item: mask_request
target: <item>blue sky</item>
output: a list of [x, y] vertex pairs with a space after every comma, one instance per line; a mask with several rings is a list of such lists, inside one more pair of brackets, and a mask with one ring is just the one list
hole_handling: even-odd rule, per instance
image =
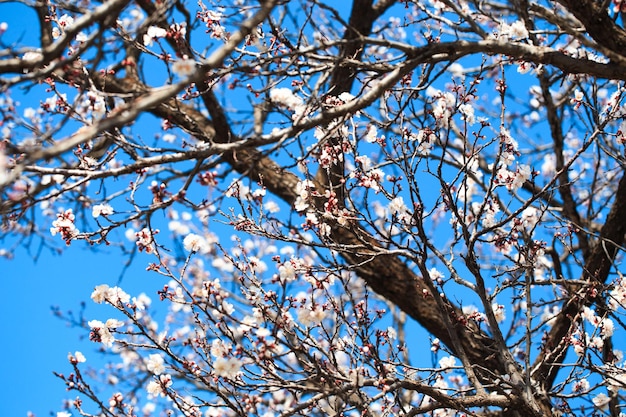
[[[21, 248], [13, 252], [14, 260], [0, 259], [0, 270], [2, 274], [2, 286], [5, 296], [0, 306], [0, 313], [4, 319], [0, 321], [0, 333], [2, 337], [0, 348], [0, 373], [4, 378], [0, 404], [0, 414], [4, 416], [26, 416], [29, 410], [38, 416], [47, 416], [61, 410], [61, 401], [67, 394], [63, 385], [53, 374], [53, 370], [68, 371], [67, 358], [68, 352], [80, 349], [89, 357], [95, 359], [95, 355], [89, 353], [98, 347], [85, 340], [80, 343], [81, 330], [70, 328], [62, 321], [53, 316], [51, 307], [57, 305], [67, 309], [79, 309], [80, 301], [87, 299], [94, 285], [108, 275], [118, 274], [122, 269], [121, 258], [111, 253], [90, 253], [75, 246], [70, 248], [61, 256], [55, 256], [45, 249], [35, 262], [32, 254]], [[25, 8], [16, 4], [0, 4], [0, 20], [9, 22], [9, 30], [1, 38], [5, 45], [19, 37], [25, 43], [30, 43], [38, 31], [33, 31], [32, 20], [24, 17]], [[4, 240], [0, 246], [5, 249], [10, 249]]]
[[[105, 363], [97, 353], [100, 345], [89, 341], [86, 330], [68, 326], [66, 322], [54, 316], [51, 308], [58, 307], [64, 312], [70, 310], [78, 313], [82, 301], [86, 303], [85, 317], [89, 320], [112, 314], [111, 309], [93, 304], [89, 297], [95, 286], [104, 283], [116, 285], [124, 269], [125, 259], [118, 249], [101, 246], [94, 251], [83, 242], [75, 242], [59, 255], [45, 248], [37, 255], [38, 246], [34, 244], [28, 251], [22, 247], [13, 250], [12, 240], [2, 239], [0, 243], [0, 248], [12, 251], [13, 260], [0, 257], [0, 270], [2, 274], [2, 287], [6, 295], [0, 306], [0, 314], [6, 319], [0, 320], [1, 348], [0, 374], [5, 378], [0, 395], [0, 416], [26, 416], [29, 411], [38, 417], [53, 415], [62, 410], [63, 398], [75, 398], [76, 394], [67, 392], [63, 383], [52, 372], [68, 373], [71, 369], [67, 359], [68, 353], [81, 350], [87, 359], [86, 365], [96, 368]], [[2, 3], [0, 7], [0, 21], [8, 22], [9, 27], [1, 40], [7, 46], [18, 40], [23, 45], [38, 45], [38, 28], [33, 27], [35, 16], [27, 8], [15, 3]], [[126, 270], [120, 285], [128, 291], [137, 294], [146, 290], [145, 280], [158, 278], [145, 272], [145, 262], [136, 262]], [[36, 93], [25, 97], [18, 87], [12, 90], [12, 97], [23, 104], [38, 107], [40, 98]], [[155, 282], [152, 293], [163, 283]]]
[[[87, 358], [86, 365], [95, 366], [99, 363], [96, 352], [100, 345], [88, 341], [88, 335], [84, 330], [68, 327], [65, 322], [53, 316], [51, 306], [59, 306], [64, 311], [70, 310], [79, 311], [81, 301], [87, 302], [86, 318], [98, 318], [104, 308], [94, 304], [89, 298], [94, 286], [103, 283], [115, 284], [124, 267], [123, 260], [118, 251], [105, 249], [94, 252], [86, 250], [83, 242], [76, 242], [59, 257], [45, 250], [35, 263], [31, 255], [21, 249], [16, 251], [13, 260], [0, 259], [0, 269], [3, 273], [2, 286], [5, 296], [0, 306], [0, 331], [2, 335], [0, 373], [5, 378], [1, 392], [0, 414], [4, 416], [25, 416], [29, 410], [37, 416], [47, 416], [51, 412], [61, 411], [62, 399], [69, 397], [62, 382], [53, 375], [53, 371], [64, 372], [71, 370], [67, 360], [67, 352], [82, 351]], [[135, 264], [125, 274], [121, 285], [129, 291], [137, 290], [142, 280], [157, 279]]]

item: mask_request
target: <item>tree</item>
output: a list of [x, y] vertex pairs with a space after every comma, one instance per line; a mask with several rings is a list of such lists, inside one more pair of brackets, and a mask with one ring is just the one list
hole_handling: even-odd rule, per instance
[[[37, 18], [40, 45], [5, 44], [0, 66], [3, 100], [0, 163], [0, 209], [6, 245], [41, 245], [57, 251], [65, 245], [117, 245], [130, 258], [162, 277], [158, 291], [146, 283], [146, 294], [131, 295], [111, 283], [95, 287], [91, 300], [110, 305], [115, 316], [105, 321], [76, 319], [113, 358], [104, 379], [88, 376], [81, 353], [70, 356], [71, 373], [58, 373], [76, 399], [67, 405], [75, 415], [153, 415], [218, 416], [365, 415], [502, 416], [623, 415], [626, 368], [619, 341], [623, 340], [626, 284], [620, 269], [626, 230], [625, 122], [626, 32], [621, 25], [622, 1], [431, 1], [353, 0], [350, 4], [318, 0], [245, 2], [238, 0], [187, 2], [109, 0], [105, 2], [24, 2]], [[40, 105], [23, 109], [12, 100], [10, 91], [24, 91]]]

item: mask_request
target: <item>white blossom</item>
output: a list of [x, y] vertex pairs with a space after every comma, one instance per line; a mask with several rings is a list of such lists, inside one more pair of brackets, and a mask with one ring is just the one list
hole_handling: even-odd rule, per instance
[[151, 46], [154, 40], [156, 39], [165, 37], [167, 34], [167, 30], [164, 29], [156, 26], [150, 26], [147, 31], [147, 32], [143, 37], [143, 42], [145, 46]]
[[211, 343], [210, 354], [217, 358], [220, 357], [227, 355], [231, 348], [231, 345], [220, 340], [220, 339], [216, 339]]
[[106, 301], [107, 294], [110, 287], [106, 284], [102, 284], [95, 287], [95, 288], [91, 295], [91, 299], [96, 303], [100, 304]]
[[376, 142], [378, 133], [376, 126], [372, 125], [371, 124], [368, 128], [367, 133], [366, 131], [365, 139], [368, 143], [372, 143]]
[[168, 374], [164, 375], [159, 375], [158, 380], [151, 380], [146, 389], [148, 393], [150, 398], [154, 398], [160, 396], [165, 398], [166, 392], [164, 389], [170, 387], [172, 384], [172, 380], [171, 375]]
[[474, 112], [474, 108], [471, 104], [467, 103], [466, 103], [459, 106], [459, 111], [461, 112], [463, 120], [465, 120], [469, 125], [473, 125], [476, 121], [476, 120]]
[[397, 216], [397, 218], [403, 221], [407, 221], [410, 217], [408, 214], [408, 210], [405, 204], [402, 196], [398, 196], [391, 200], [388, 206], [388, 208], [391, 214]]
[[495, 318], [498, 323], [500, 323], [504, 321], [506, 317], [505, 314], [505, 306], [500, 304], [494, 303], [493, 302], [492, 307], [492, 308]]
[[185, 249], [189, 252], [197, 252], [203, 254], [209, 253], [211, 248], [209, 244], [205, 238], [199, 235], [193, 233], [186, 236], [183, 241], [183, 245]]
[[509, 26], [509, 36], [513, 38], [525, 39], [529, 37], [529, 33], [523, 21], [517, 21], [515, 22]]
[[298, 319], [303, 325], [308, 327], [313, 326], [323, 321], [326, 316], [326, 311], [320, 306], [318, 305], [314, 307], [304, 307], [298, 310], [298, 314], [297, 315]]
[[286, 107], [291, 110], [295, 110], [303, 105], [303, 100], [292, 92], [292, 90], [285, 88], [273, 88], [270, 92], [270, 97], [271, 101], [275, 103]]
[[234, 379], [240, 372], [241, 367], [243, 363], [238, 359], [233, 357], [229, 358], [219, 357], [213, 363], [213, 368], [215, 373], [219, 376], [230, 379]]
[[574, 384], [572, 390], [575, 393], [583, 393], [588, 391], [590, 387], [590, 386], [589, 382], [584, 378], [582, 378], [574, 382]]
[[439, 360], [439, 367], [445, 370], [449, 370], [449, 368], [452, 368], [456, 366], [456, 360], [457, 359], [452, 356], [446, 356], [448, 357], [444, 357]]
[[68, 353], [68, 360], [72, 363], [82, 363], [86, 362], [86, 359], [82, 352], [78, 351], [77, 350], [74, 354], [70, 353]]
[[295, 280], [296, 276], [296, 271], [292, 263], [291, 262], [287, 262], [278, 267], [279, 272], [279, 276], [282, 283], [286, 283]]
[[98, 204], [93, 206], [92, 209], [92, 215], [95, 219], [96, 218], [102, 215], [103, 216], [107, 216], [113, 214], [114, 210], [113, 209], [110, 205], [106, 203], [101, 203], [103, 204]]
[[161, 355], [157, 353], [158, 354], [150, 354], [146, 362], [146, 368], [151, 372], [156, 375], [160, 375], [165, 371], [164, 360]]

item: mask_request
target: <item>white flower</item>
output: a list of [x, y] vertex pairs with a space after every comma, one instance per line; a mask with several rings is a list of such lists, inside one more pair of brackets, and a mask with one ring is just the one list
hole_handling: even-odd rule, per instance
[[82, 363], [86, 362], [86, 359], [84, 355], [80, 351], [76, 351], [74, 354], [75, 359], [78, 363]]
[[232, 315], [233, 314], [235, 310], [233, 304], [230, 303], [225, 301], [222, 301], [222, 310], [225, 314], [230, 315]]
[[130, 295], [123, 290], [119, 287], [115, 286], [107, 289], [106, 298], [111, 304], [116, 305], [119, 303], [125, 304], [130, 301]]
[[74, 19], [70, 15], [64, 14], [59, 18], [58, 22], [60, 26], [66, 28], [70, 26], [74, 23]]
[[529, 72], [532, 68], [532, 66], [530, 63], [522, 61], [518, 63], [517, 72], [521, 74], [525, 74]]
[[155, 397], [162, 393], [162, 390], [160, 384], [156, 381], [150, 381], [146, 389], [150, 397]]
[[272, 213], [276, 213], [280, 211], [280, 207], [279, 206], [275, 201], [271, 200], [263, 203], [263, 207], [267, 212]]
[[294, 204], [295, 210], [299, 212], [305, 211], [309, 206], [308, 202], [311, 194], [310, 190], [314, 190], [314, 183], [309, 180], [305, 180], [300, 182], [296, 185], [296, 192], [299, 194]]
[[602, 337], [606, 338], [612, 336], [614, 332], [614, 324], [612, 320], [608, 318], [604, 318], [601, 322], [601, 333]]
[[585, 379], [584, 378], [577, 380], [574, 384], [572, 391], [575, 393], [582, 393], [587, 392], [590, 386], [589, 382]]
[[353, 100], [354, 99], [354, 95], [351, 95], [353, 94], [346, 92], [342, 92], [338, 97], [339, 99], [345, 103], [346, 103]]
[[303, 100], [299, 97], [294, 94], [290, 89], [286, 88], [275, 88], [270, 91], [270, 97], [271, 101], [277, 104], [282, 105], [292, 110], [298, 109], [303, 106]]
[[398, 196], [391, 200], [388, 206], [389, 210], [392, 215], [396, 215], [400, 216], [405, 213], [407, 212], [407, 208], [405, 204], [402, 196]]
[[151, 303], [151, 299], [145, 293], [141, 293], [139, 296], [135, 297], [132, 298], [132, 302], [136, 309], [141, 311], [146, 309]]
[[429, 274], [432, 281], [436, 281], [444, 278], [444, 275], [439, 271], [435, 268], [434, 267], [429, 270]]
[[556, 160], [554, 155], [552, 154], [548, 154], [544, 156], [544, 161], [541, 167], [541, 171], [542, 175], [546, 176], [550, 176], [555, 174], [556, 172]]
[[112, 328], [114, 329], [120, 327], [124, 325], [124, 322], [117, 319], [109, 318], [104, 324], [104, 326], [107, 328]]
[[449, 357], [444, 357], [439, 360], [439, 367], [445, 370], [448, 370], [453, 367], [456, 366], [456, 359], [452, 356], [447, 356]]
[[168, 224], [168, 229], [174, 233], [174, 234], [181, 235], [186, 235], [190, 233], [190, 227], [184, 223], [179, 221], [180, 220], [171, 220]]
[[301, 212], [306, 210], [309, 206], [309, 205], [305, 200], [298, 196], [294, 204], [294, 208], [297, 212]]
[[158, 353], [156, 354], [150, 354], [146, 362], [146, 368], [151, 372], [156, 375], [162, 374], [165, 370], [163, 357]]
[[112, 206], [106, 203], [95, 205], [92, 208], [92, 216], [95, 218], [99, 217], [100, 215], [105, 216], [111, 215], [114, 212]]
[[584, 93], [581, 90], [577, 89], [576, 89], [574, 93], [574, 98], [570, 101], [572, 101], [572, 103], [580, 102], [582, 101], [584, 97]]
[[514, 161], [516, 156], [519, 154], [517, 141], [511, 137], [510, 133], [506, 128], [501, 130], [500, 138], [502, 146], [502, 150], [501, 161], [506, 165], [510, 165]]
[[85, 107], [91, 110], [92, 115], [94, 119], [101, 119], [105, 115], [107, 110], [106, 105], [105, 97], [102, 95], [91, 91], [86, 94], [85, 100]]
[[622, 121], [616, 133], [616, 141], [619, 143], [617, 144], [626, 145], [626, 120]]
[[326, 316], [326, 312], [322, 307], [318, 305], [313, 308], [309, 307], [304, 307], [299, 310], [297, 315], [299, 320], [304, 326], [309, 327], [317, 324], [324, 320]]
[[432, 131], [420, 130], [417, 135], [412, 134], [408, 136], [410, 140], [415, 140], [419, 143], [418, 148], [419, 153], [424, 156], [429, 155], [432, 149], [433, 145], [436, 141], [437, 137]]
[[230, 350], [231, 349], [231, 345], [222, 341], [218, 339], [216, 339], [211, 343], [210, 354], [217, 358], [225, 356]]
[[100, 304], [106, 301], [107, 294], [108, 294], [109, 287], [107, 284], [103, 284], [95, 287], [95, 288], [91, 295], [91, 299], [96, 303]]
[[532, 171], [529, 165], [521, 164], [518, 165], [515, 177], [510, 187], [506, 187], [512, 190], [516, 190], [523, 186], [523, 184], [532, 176]]
[[206, 18], [214, 22], [218, 22], [222, 19], [223, 15], [221, 12], [214, 11], [212, 10], [208, 10], [206, 13]]
[[527, 207], [522, 213], [521, 218], [522, 216], [522, 223], [527, 230], [529, 230], [535, 227], [541, 218], [541, 214], [538, 210], [533, 207]]
[[376, 126], [372, 125], [370, 125], [365, 136], [365, 140], [369, 143], [372, 143], [376, 142], [378, 133]]
[[143, 42], [145, 46], [151, 46], [154, 40], [158, 38], [162, 38], [166, 36], [168, 31], [164, 29], [156, 26], [150, 26], [148, 29], [147, 33], [143, 36]]
[[213, 368], [216, 375], [226, 378], [231, 379], [235, 378], [239, 373], [242, 365], [241, 361], [234, 357], [228, 358], [220, 357], [215, 360], [213, 364]]
[[287, 262], [283, 264], [278, 268], [279, 274], [280, 279], [282, 283], [286, 283], [295, 280], [296, 276], [296, 271], [292, 263], [291, 262]]
[[474, 113], [474, 108], [471, 104], [467, 103], [459, 106], [459, 110], [462, 114], [463, 116], [463, 120], [465, 120], [469, 125], [473, 125], [476, 121]]
[[617, 310], [621, 306], [626, 308], [626, 279], [623, 278], [617, 281], [615, 288], [610, 292], [609, 305], [612, 310]]
[[210, 246], [206, 239], [200, 235], [194, 234], [188, 234], [183, 241], [183, 245], [185, 249], [190, 252], [198, 252], [202, 254], [210, 253]]
[[108, 319], [106, 324], [100, 321], [96, 320], [89, 321], [88, 324], [93, 332], [97, 333], [99, 340], [103, 345], [110, 348], [115, 340], [112, 334], [109, 329], [111, 327], [118, 327], [116, 326], [108, 326], [116, 323], [111, 323], [112, 319]]
[[50, 229], [51, 236], [55, 236], [58, 232], [68, 245], [70, 240], [77, 236], [79, 232], [74, 223], [75, 219], [72, 209], [69, 209], [64, 212], [57, 214], [57, 219], [53, 221], [52, 226]]
[[453, 77], [462, 78], [464, 78], [465, 73], [464, 75], [465, 70], [463, 66], [457, 62], [455, 62], [450, 65], [447, 70], [451, 73]]
[[319, 224], [319, 234], [326, 237], [330, 236], [330, 235], [332, 231], [332, 227], [328, 224], [323, 222]]
[[102, 328], [104, 327], [104, 323], [98, 320], [92, 320], [88, 322], [88, 325], [93, 329], [98, 328]]
[[172, 71], [180, 77], [184, 77], [192, 75], [196, 69], [196, 61], [192, 59], [187, 58], [183, 58], [178, 60], [173, 63], [172, 67]]
[[175, 142], [177, 138], [176, 135], [169, 133], [167, 133], [161, 136], [162, 140], [168, 143], [173, 143]]
[[509, 36], [513, 38], [524, 39], [528, 38], [529, 34], [529, 33], [523, 21], [517, 21], [515, 22], [509, 26], [508, 31]]
[[37, 111], [33, 108], [32, 107], [28, 107], [23, 111], [23, 115], [25, 119], [33, 120], [35, 119], [37, 115]]
[[67, 357], [69, 362], [72, 364], [76, 365], [76, 364], [85, 362], [86, 360], [85, 356], [79, 351], [77, 351], [73, 354], [70, 352]]
[[492, 308], [495, 318], [498, 323], [500, 323], [505, 320], [505, 307], [504, 305], [500, 305], [496, 303], [492, 303]]
[[76, 35], [75, 40], [78, 42], [86, 42], [88, 39], [87, 35], [83, 32], [81, 31]]
[[511, 191], [515, 191], [522, 187], [525, 182], [532, 176], [532, 171], [529, 165], [519, 164], [516, 169], [516, 171], [511, 171], [505, 166], [501, 166], [498, 170], [496, 176], [497, 176], [496, 180], [498, 184], [505, 185], [507, 189]]
[[9, 181], [9, 161], [2, 148], [0, 148], [0, 186], [4, 185], [5, 184]]
[[171, 377], [168, 373], [167, 375], [159, 375], [159, 381], [152, 380], [147, 386], [147, 390], [149, 397], [153, 398], [158, 396], [165, 397], [166, 393], [164, 389], [172, 385], [172, 381]]
[[134, 240], [140, 251], [144, 251], [147, 253], [151, 253], [155, 250], [153, 234], [157, 234], [160, 230], [156, 229], [152, 232], [149, 228], [145, 228], [140, 231], [135, 233], [135, 238]]
[[594, 310], [586, 306], [585, 306], [582, 313], [581, 314], [583, 318], [591, 324], [595, 326], [598, 326], [600, 322], [600, 319], [596, 314]]

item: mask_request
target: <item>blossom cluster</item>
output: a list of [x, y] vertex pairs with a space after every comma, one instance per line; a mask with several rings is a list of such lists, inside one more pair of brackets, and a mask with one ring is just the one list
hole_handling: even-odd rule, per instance
[[79, 231], [75, 224], [75, 216], [72, 209], [68, 209], [64, 211], [57, 214], [57, 219], [52, 222], [52, 227], [50, 228], [50, 232], [52, 236], [59, 234], [64, 241], [65, 241], [67, 245], [70, 245], [71, 240], [77, 237], [79, 233]]

